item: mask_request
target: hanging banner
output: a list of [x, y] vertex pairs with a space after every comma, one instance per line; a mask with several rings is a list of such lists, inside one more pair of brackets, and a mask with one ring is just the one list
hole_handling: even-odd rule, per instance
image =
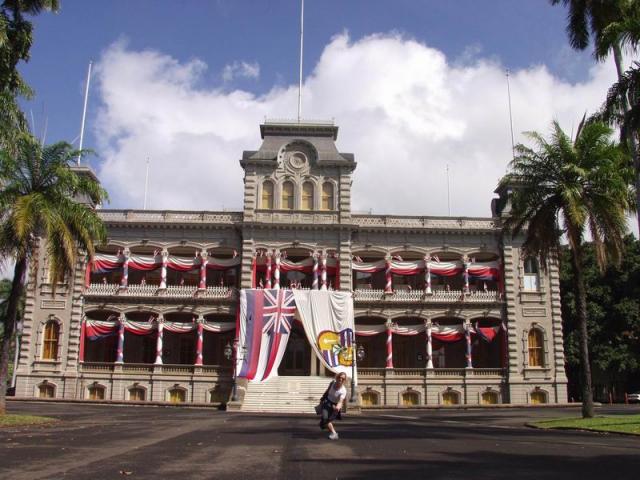
[[240, 293], [239, 343], [246, 348], [246, 353], [237, 360], [237, 366], [238, 376], [246, 378], [250, 381], [263, 382], [276, 375], [282, 359], [291, 330], [295, 312], [295, 301], [291, 290], [279, 289], [242, 289]]
[[353, 338], [355, 330], [353, 310], [353, 300], [351, 292], [314, 290], [294, 290], [295, 303], [307, 337], [316, 355], [325, 367], [335, 373], [343, 372], [350, 377], [352, 373], [353, 349]]

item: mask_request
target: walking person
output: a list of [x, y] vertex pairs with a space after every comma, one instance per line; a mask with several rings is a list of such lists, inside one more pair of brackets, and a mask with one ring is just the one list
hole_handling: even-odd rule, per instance
[[339, 437], [333, 424], [334, 420], [341, 419], [341, 414], [347, 393], [345, 385], [347, 378], [345, 373], [341, 371], [330, 384], [321, 399], [320, 402], [322, 408], [321, 413], [320, 428], [323, 429], [327, 428], [330, 431], [329, 440], [337, 440]]

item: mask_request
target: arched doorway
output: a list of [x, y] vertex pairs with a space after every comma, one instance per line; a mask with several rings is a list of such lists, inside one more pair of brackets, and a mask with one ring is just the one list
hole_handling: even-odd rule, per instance
[[301, 323], [296, 321], [293, 324], [284, 355], [278, 371], [279, 376], [309, 376], [311, 368], [311, 349]]

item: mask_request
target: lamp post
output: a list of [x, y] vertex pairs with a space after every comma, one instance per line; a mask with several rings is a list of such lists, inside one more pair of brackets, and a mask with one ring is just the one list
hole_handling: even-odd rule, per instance
[[227, 360], [231, 359], [233, 356], [233, 376], [232, 399], [234, 402], [238, 400], [237, 393], [237, 366], [238, 360], [243, 359], [246, 352], [246, 346], [241, 348], [242, 352], [242, 356], [239, 355], [240, 352], [238, 339], [236, 338], [233, 343], [233, 347], [228, 341], [224, 349], [224, 355]]
[[351, 355], [352, 359], [351, 363], [352, 368], [351, 385], [351, 396], [349, 401], [352, 403], [356, 403], [356, 392], [355, 377], [356, 359], [359, 361], [363, 360], [365, 356], [365, 352], [363, 347], [361, 345], [357, 345], [357, 349], [356, 346], [355, 334], [353, 331], [352, 336], [352, 350]]

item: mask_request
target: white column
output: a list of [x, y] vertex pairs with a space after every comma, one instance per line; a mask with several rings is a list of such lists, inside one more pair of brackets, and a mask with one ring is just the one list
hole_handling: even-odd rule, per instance
[[275, 252], [274, 250], [275, 265], [274, 278], [274, 283], [273, 288], [276, 289], [280, 289], [280, 271], [281, 255], [280, 251], [276, 250]]
[[432, 323], [430, 318], [425, 323], [426, 334], [427, 346], [426, 344], [427, 354], [427, 363], [426, 367], [432, 370], [433, 366], [433, 362], [432, 357], [433, 357], [432, 344]]
[[312, 289], [314, 290], [318, 290], [319, 288], [319, 262], [318, 253], [314, 251], [313, 256], [313, 267], [312, 272], [313, 278]]
[[204, 248], [200, 253], [201, 262], [200, 269], [200, 276], [198, 290], [206, 290], [207, 273], [207, 269], [208, 253]]
[[320, 259], [320, 263], [321, 285], [320, 289], [323, 290], [327, 290], [327, 253], [328, 252], [324, 251], [321, 254]]
[[429, 255], [424, 257], [425, 267], [425, 293], [431, 295], [432, 293], [431, 283], [430, 262], [430, 257]]
[[163, 325], [164, 319], [161, 314], [157, 319], [157, 337], [156, 354], [155, 365], [162, 365], [163, 363], [162, 357], [163, 347]]
[[166, 289], [167, 287], [167, 269], [169, 252], [165, 249], [163, 249], [161, 253], [162, 260], [161, 273], [161, 279], [159, 288], [162, 289]]
[[120, 285], [120, 288], [124, 288], [123, 289], [128, 287], [128, 275], [130, 256], [130, 250], [126, 247], [123, 252], [124, 259], [123, 266], [123, 273]]

